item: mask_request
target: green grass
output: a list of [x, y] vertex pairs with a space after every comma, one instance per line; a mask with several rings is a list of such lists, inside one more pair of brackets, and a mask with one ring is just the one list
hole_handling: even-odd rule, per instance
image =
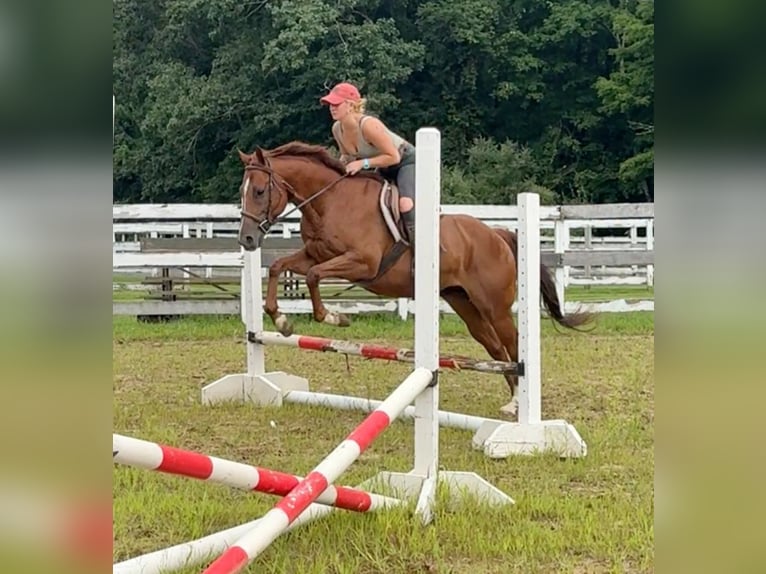
[[[546, 319], [542, 324], [543, 418], [563, 418], [574, 424], [589, 446], [584, 459], [562, 460], [548, 456], [491, 460], [471, 448], [471, 432], [442, 428], [440, 462], [443, 469], [474, 471], [512, 496], [517, 504], [502, 509], [440, 500], [435, 523], [425, 529], [413, 518], [409, 508], [371, 515], [337, 512], [281, 537], [260, 555], [246, 572], [390, 574], [431, 573], [562, 573], [653, 572], [653, 313], [602, 315], [593, 333], [556, 332]], [[227, 373], [244, 372], [245, 356], [240, 319], [195, 317], [162, 324], [145, 324], [128, 317], [114, 317], [114, 432], [297, 474], [307, 473], [363, 419], [364, 414], [287, 404], [280, 409], [232, 404], [211, 408], [200, 405], [200, 387]], [[192, 539], [257, 518], [278, 500], [274, 497], [237, 491], [218, 485], [118, 466], [114, 470], [115, 561]], [[274, 347], [267, 350], [267, 370], [284, 370], [310, 379], [311, 390], [382, 399], [409, 373], [409, 365]], [[441, 408], [498, 419], [498, 408], [508, 401], [507, 387], [500, 377], [470, 372], [444, 372], [440, 379]], [[353, 486], [384, 470], [409, 471], [412, 463], [413, 435], [411, 422], [395, 422], [338, 481]], [[352, 317], [352, 326], [342, 330], [294, 316], [296, 332], [412, 347], [412, 321], [403, 322], [390, 315]], [[456, 317], [445, 317], [441, 321], [441, 352], [486, 357]], [[202, 565], [181, 572], [201, 572]]]
[[[114, 339], [119, 342], [146, 340], [200, 340], [225, 338], [240, 341], [244, 332], [244, 327], [238, 315], [204, 316], [183, 317], [162, 323], [145, 323], [128, 316], [113, 316]], [[392, 313], [372, 313], [361, 315], [350, 315], [351, 325], [342, 329], [314, 321], [306, 314], [288, 316], [297, 333], [309, 333], [313, 335], [344, 339], [365, 340], [377, 339], [384, 340], [398, 340], [407, 339], [411, 344], [414, 333], [414, 317], [404, 321]], [[618, 334], [649, 335], [654, 333], [654, 314], [650, 312], [606, 313], [597, 316], [593, 324], [593, 334], [601, 335]], [[463, 322], [455, 315], [442, 314], [440, 321], [440, 336], [445, 337], [458, 337], [469, 338]], [[543, 336], [580, 337], [577, 333], [566, 331], [543, 317], [541, 325]], [[275, 330], [269, 318], [263, 315], [265, 330]]]

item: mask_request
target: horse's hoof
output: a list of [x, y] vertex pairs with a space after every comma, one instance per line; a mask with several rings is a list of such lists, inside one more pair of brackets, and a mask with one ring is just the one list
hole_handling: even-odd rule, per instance
[[517, 419], [518, 413], [518, 401], [515, 399], [509, 403], [503, 406], [499, 409], [502, 414], [508, 417], [513, 419]]
[[350, 321], [346, 315], [341, 313], [328, 312], [324, 317], [323, 322], [334, 326], [346, 327], [350, 325]]
[[275, 320], [275, 325], [280, 334], [286, 337], [292, 336], [293, 332], [293, 328], [286, 316], [281, 315]]

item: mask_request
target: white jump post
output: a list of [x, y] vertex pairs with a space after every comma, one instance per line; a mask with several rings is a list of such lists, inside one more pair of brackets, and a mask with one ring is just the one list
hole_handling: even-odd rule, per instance
[[[209, 405], [224, 401], [252, 402], [258, 404], [281, 406], [283, 402], [283, 396], [290, 391], [309, 391], [308, 379], [278, 371], [265, 373], [265, 359], [264, 346], [248, 339], [246, 343], [247, 353], [247, 373], [226, 375], [202, 388], [202, 404]], [[243, 262], [241, 285], [241, 316], [247, 332], [263, 332], [263, 316], [261, 307], [263, 300], [263, 294], [261, 272], [261, 248], [250, 252], [242, 250]]]
[[415, 448], [413, 469], [408, 473], [383, 472], [360, 487], [370, 487], [383, 483], [403, 497], [418, 495], [416, 511], [425, 525], [433, 520], [433, 508], [438, 484], [443, 483], [450, 491], [458, 490], [495, 505], [515, 503], [510, 497], [473, 472], [439, 471], [439, 396], [438, 377], [440, 361], [439, 347], [440, 315], [439, 305], [440, 263], [440, 200], [441, 134], [436, 128], [420, 128], [416, 135], [416, 187], [417, 191], [415, 269], [415, 367], [427, 369], [433, 373], [433, 383], [417, 396], [415, 401], [414, 418]]
[[519, 402], [518, 419], [516, 423], [488, 421], [481, 426], [474, 436], [474, 447], [480, 449], [490, 458], [504, 458], [511, 455], [540, 453], [553, 451], [564, 457], [578, 457], [587, 455], [587, 446], [575, 428], [564, 420], [542, 420], [541, 407], [540, 294], [540, 252], [539, 195], [532, 193], [520, 193], [518, 197], [519, 216], [518, 235], [518, 294], [519, 362], [523, 367], [523, 376], [519, 377]]

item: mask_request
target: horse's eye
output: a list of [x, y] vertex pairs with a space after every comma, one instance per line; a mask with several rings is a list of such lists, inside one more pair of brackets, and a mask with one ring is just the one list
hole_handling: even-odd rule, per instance
[[257, 188], [256, 191], [256, 196], [262, 196], [265, 192], [265, 190], [260, 188]]

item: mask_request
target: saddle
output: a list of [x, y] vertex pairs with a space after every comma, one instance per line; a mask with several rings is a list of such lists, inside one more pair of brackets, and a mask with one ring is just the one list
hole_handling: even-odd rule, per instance
[[409, 246], [409, 242], [404, 224], [399, 209], [399, 191], [397, 186], [385, 179], [379, 197], [379, 204], [382, 215], [395, 243], [403, 242], [407, 246]]
[[[376, 275], [372, 281], [360, 281], [359, 284], [365, 285], [373, 282], [386, 273], [410, 247], [410, 242], [415, 238], [409, 238], [399, 208], [399, 193], [398, 186], [386, 179], [382, 185], [379, 197], [379, 207], [385, 223], [394, 240], [393, 244], [383, 257]], [[414, 260], [413, 258], [411, 273], [414, 279]], [[440, 244], [441, 251], [445, 251], [444, 247]]]

